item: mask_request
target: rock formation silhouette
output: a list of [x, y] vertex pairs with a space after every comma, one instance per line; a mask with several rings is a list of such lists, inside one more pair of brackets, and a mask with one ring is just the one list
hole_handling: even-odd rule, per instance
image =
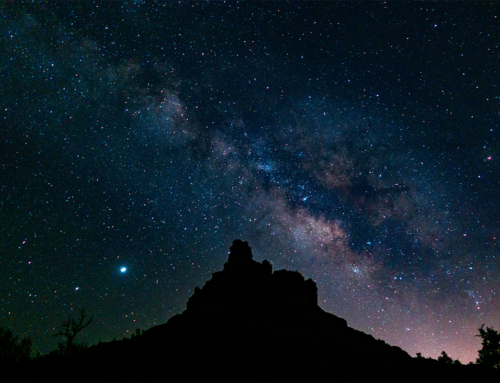
[[[390, 369], [396, 369], [411, 362], [412, 358], [400, 348], [391, 346], [366, 334], [348, 327], [345, 320], [323, 310], [317, 304], [317, 285], [310, 279], [306, 280], [298, 271], [278, 270], [273, 273], [271, 264], [265, 260], [261, 263], [254, 261], [249, 243], [235, 239], [230, 249], [228, 260], [221, 271], [214, 273], [201, 289], [196, 287], [184, 312], [173, 317], [165, 324], [151, 328], [144, 333], [144, 341], [151, 345], [167, 341], [179, 351], [174, 357], [180, 365], [187, 359], [194, 365], [185, 368], [201, 380], [249, 379], [254, 380], [324, 380], [327, 376], [334, 380], [373, 380], [377, 375], [385, 376]], [[369, 370], [355, 368], [355, 362], [370, 366]]]
[[341, 326], [346, 327], [347, 323], [342, 319], [322, 311], [317, 305], [317, 288], [315, 283], [310, 279], [306, 281], [302, 275], [295, 271], [280, 270], [273, 273], [271, 264], [266, 260], [260, 263], [253, 260], [251, 249], [247, 242], [236, 239], [231, 247], [229, 257], [222, 271], [214, 273], [211, 280], [207, 281], [202, 289], [196, 287], [193, 294], [187, 303], [187, 309], [181, 314], [173, 318], [164, 326], [158, 326], [150, 330], [149, 333], [160, 332], [164, 327], [169, 328], [178, 324], [183, 326], [190, 325], [207, 324], [231, 326], [243, 323], [259, 323], [263, 321], [272, 321], [277, 323], [291, 320], [304, 325], [312, 320], [312, 314], [327, 316]]

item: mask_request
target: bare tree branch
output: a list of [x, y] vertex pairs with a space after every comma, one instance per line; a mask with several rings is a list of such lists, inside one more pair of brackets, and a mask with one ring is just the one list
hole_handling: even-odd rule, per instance
[[60, 330], [52, 336], [62, 336], [66, 337], [66, 352], [68, 352], [73, 345], [73, 341], [77, 334], [89, 325], [92, 321], [93, 317], [90, 318], [87, 323], [83, 324], [86, 314], [85, 308], [82, 308], [81, 315], [80, 313], [80, 318], [76, 321], [72, 318], [64, 321], [62, 326], [63, 330]]

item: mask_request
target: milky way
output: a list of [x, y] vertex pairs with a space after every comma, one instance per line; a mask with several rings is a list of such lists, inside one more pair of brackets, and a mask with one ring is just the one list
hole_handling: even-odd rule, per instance
[[349, 325], [408, 351], [436, 358], [444, 350], [454, 359], [474, 362], [481, 343], [474, 336], [481, 325], [494, 326], [500, 324], [498, 247], [500, 210], [498, 204], [499, 45], [498, 6], [482, 1], [469, 10], [460, 3], [292, 2], [175, 2], [152, 4], [138, 1], [13, 4], [2, 7], [1, 37], [1, 275], [1, 324], [32, 338], [37, 349], [47, 351], [56, 347], [55, 330], [66, 317], [77, 316], [83, 306], [95, 319], [82, 339], [90, 344], [127, 336], [137, 328], [147, 329], [182, 311], [191, 293], [224, 266], [232, 239], [248, 240], [256, 260], [268, 259], [275, 269], [297, 270], [318, 283], [320, 307], [346, 319]]

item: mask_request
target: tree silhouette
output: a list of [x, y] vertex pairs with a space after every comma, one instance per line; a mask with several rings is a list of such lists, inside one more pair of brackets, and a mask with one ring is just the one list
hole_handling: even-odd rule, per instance
[[66, 337], [66, 343], [59, 343], [59, 347], [62, 353], [69, 354], [72, 350], [74, 348], [73, 341], [77, 334], [89, 325], [92, 321], [93, 317], [91, 317], [87, 323], [83, 324], [85, 318], [86, 312], [84, 307], [81, 312], [80, 317], [77, 322], [72, 318], [64, 321], [62, 326], [64, 330], [61, 330], [52, 336], [62, 336]]
[[478, 352], [479, 356], [475, 363], [496, 368], [500, 366], [500, 333], [492, 328], [487, 327], [485, 331], [484, 327], [484, 323], [479, 329], [479, 335], [475, 335], [482, 338], [482, 348]]
[[15, 363], [31, 359], [30, 358], [31, 354], [32, 339], [28, 338], [24, 338], [20, 340], [18, 335], [14, 336], [11, 330], [1, 325], [0, 330], [0, 364], [8, 364]]

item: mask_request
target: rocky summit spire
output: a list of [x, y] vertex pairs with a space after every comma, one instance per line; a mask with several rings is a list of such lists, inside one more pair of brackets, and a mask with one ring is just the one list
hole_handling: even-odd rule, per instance
[[230, 249], [230, 252], [228, 262], [239, 262], [252, 260], [253, 256], [251, 251], [251, 247], [249, 246], [247, 241], [243, 241], [239, 239], [235, 239]]
[[[225, 273], [236, 273], [240, 274], [253, 275], [254, 279], [258, 275], [263, 276], [265, 275], [270, 276], [272, 273], [272, 266], [266, 259], [261, 263], [254, 261], [252, 251], [247, 241], [243, 241], [239, 239], [235, 239], [231, 245], [228, 260], [225, 264], [223, 271]], [[217, 273], [213, 274], [215, 278]]]

